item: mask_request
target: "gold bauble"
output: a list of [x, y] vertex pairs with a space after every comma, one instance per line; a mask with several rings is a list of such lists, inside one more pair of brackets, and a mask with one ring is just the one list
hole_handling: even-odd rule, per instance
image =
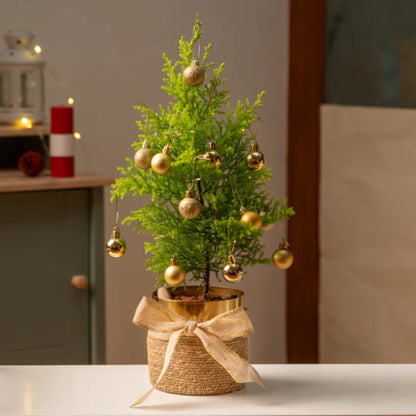
[[259, 171], [264, 168], [265, 163], [265, 159], [263, 153], [259, 152], [259, 148], [257, 143], [254, 139], [251, 143], [251, 153], [248, 154], [246, 159], [249, 168], [255, 171]]
[[196, 156], [195, 159], [199, 159], [211, 161], [216, 167], [220, 167], [222, 162], [222, 158], [221, 157], [216, 150], [216, 141], [214, 140], [210, 140], [208, 146], [209, 144], [209, 150], [205, 153], [201, 155]]
[[137, 150], [134, 156], [134, 162], [137, 167], [141, 169], [148, 170], [151, 166], [151, 162], [154, 155], [153, 151], [148, 147], [148, 143], [145, 139], [141, 148]]
[[254, 152], [247, 155], [247, 163], [249, 168], [255, 171], [259, 171], [263, 168], [265, 164], [265, 160], [264, 155], [260, 152]]
[[168, 144], [163, 150], [161, 153], [158, 153], [154, 156], [153, 157], [151, 161], [151, 166], [154, 171], [159, 174], [164, 174], [168, 172], [171, 168], [172, 159], [169, 155], [170, 147]]
[[209, 159], [216, 167], [220, 167], [222, 162], [222, 158], [221, 157], [216, 150], [216, 141], [214, 140], [210, 140], [209, 143], [209, 150], [206, 154], [207, 159]]
[[203, 83], [203, 82], [205, 78], [205, 74], [204, 70], [200, 67], [199, 63], [197, 60], [193, 60], [190, 66], [189, 66], [184, 70], [183, 77], [185, 83], [190, 86], [198, 86]]
[[170, 262], [170, 266], [165, 270], [164, 275], [165, 280], [169, 285], [176, 286], [180, 285], [185, 279], [185, 271], [182, 267], [178, 265], [178, 261], [175, 255], [174, 254], [171, 258]]
[[240, 221], [246, 225], [247, 226], [250, 224], [255, 227], [259, 229], [261, 227], [262, 223], [262, 218], [260, 215], [253, 211], [247, 211], [244, 209], [239, 210], [242, 214]]
[[236, 264], [236, 261], [234, 256], [231, 252], [228, 257], [228, 262], [224, 267], [222, 271], [224, 279], [228, 282], [231, 283], [236, 283], [240, 281], [243, 277], [244, 273], [242, 268], [240, 265]]
[[182, 217], [186, 218], [187, 219], [192, 219], [196, 218], [199, 214], [201, 210], [201, 203], [196, 199], [195, 198], [194, 192], [191, 190], [187, 190], [186, 195], [186, 197], [180, 201], [179, 206], [179, 211]]
[[273, 253], [272, 258], [273, 263], [278, 269], [285, 270], [289, 268], [292, 264], [294, 259], [292, 252], [288, 249], [289, 243], [284, 239], [283, 238], [279, 245], [279, 249], [278, 249]]
[[216, 167], [220, 167], [222, 162], [222, 158], [221, 157], [216, 150], [211, 150], [206, 153], [206, 158], [210, 160]]
[[116, 225], [113, 230], [111, 238], [107, 241], [106, 246], [106, 251], [110, 256], [114, 258], [118, 258], [124, 256], [126, 252], [127, 247], [126, 243], [124, 239], [120, 237], [120, 231], [119, 229]]

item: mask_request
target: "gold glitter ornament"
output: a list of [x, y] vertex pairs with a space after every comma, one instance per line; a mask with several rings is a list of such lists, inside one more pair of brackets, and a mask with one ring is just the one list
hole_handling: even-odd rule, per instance
[[190, 86], [198, 86], [203, 83], [203, 82], [205, 78], [205, 72], [200, 66], [198, 60], [193, 60], [190, 66], [187, 67], [184, 71], [183, 75], [183, 79], [186, 84]]
[[141, 148], [137, 150], [134, 156], [134, 162], [137, 167], [144, 170], [148, 170], [151, 166], [151, 162], [154, 155], [153, 151], [150, 149], [147, 140], [144, 140]]
[[197, 217], [200, 213], [201, 209], [201, 204], [195, 197], [194, 192], [189, 188], [186, 193], [186, 197], [180, 201], [179, 206], [179, 211], [182, 217], [189, 219], [193, 219]]
[[224, 279], [228, 282], [231, 283], [236, 283], [240, 281], [243, 277], [244, 273], [242, 267], [236, 263], [236, 260], [234, 255], [231, 251], [228, 256], [228, 262], [224, 267], [222, 271]]
[[246, 226], [250, 225], [250, 224], [258, 229], [261, 227], [262, 223], [262, 218], [260, 215], [253, 211], [248, 211], [243, 207], [241, 207], [240, 210], [241, 215], [240, 221], [246, 225]]
[[259, 171], [262, 170], [265, 164], [265, 159], [263, 153], [260, 152], [258, 144], [256, 140], [251, 141], [251, 151], [247, 156], [246, 161], [247, 159], [247, 164], [249, 168], [255, 171]]
[[180, 285], [185, 279], [185, 271], [182, 267], [178, 265], [178, 261], [176, 256], [174, 255], [173, 255], [170, 260], [170, 266], [165, 270], [164, 275], [165, 280], [169, 285], [176, 286]]
[[285, 270], [289, 268], [292, 264], [294, 259], [292, 252], [288, 249], [289, 245], [289, 244], [283, 237], [281, 241], [279, 244], [279, 249], [278, 249], [273, 253], [272, 258], [273, 263], [278, 269]]
[[171, 168], [172, 159], [169, 155], [169, 152], [171, 148], [170, 145], [166, 145], [161, 153], [156, 153], [158, 154], [154, 155], [151, 161], [151, 166], [154, 171], [159, 174], [164, 174], [168, 172]]
[[124, 256], [126, 252], [127, 247], [126, 243], [124, 239], [120, 237], [120, 231], [117, 225], [113, 228], [113, 231], [110, 239], [107, 241], [106, 246], [106, 251], [110, 256], [114, 258], [118, 258]]

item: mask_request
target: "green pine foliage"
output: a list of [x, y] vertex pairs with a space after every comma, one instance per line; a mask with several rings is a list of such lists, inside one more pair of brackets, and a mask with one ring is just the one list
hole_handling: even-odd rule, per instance
[[[134, 227], [137, 231], [151, 234], [154, 241], [145, 243], [145, 251], [151, 254], [146, 262], [148, 269], [156, 273], [156, 286], [165, 284], [163, 274], [173, 254], [177, 256], [180, 264], [187, 273], [187, 283], [208, 284], [209, 276], [214, 274], [220, 279], [220, 272], [225, 264], [235, 236], [235, 255], [238, 263], [244, 267], [260, 263], [270, 263], [270, 257], [265, 255], [260, 239], [264, 231], [240, 222], [240, 201], [233, 188], [234, 183], [245, 209], [263, 214], [263, 226], [286, 220], [294, 213], [283, 198], [275, 200], [265, 191], [265, 184], [273, 177], [267, 165], [260, 171], [254, 172], [247, 167], [246, 159], [253, 136], [251, 125], [260, 119], [257, 111], [262, 105], [263, 91], [252, 103], [247, 99], [243, 102], [239, 101], [234, 109], [229, 106], [229, 90], [224, 87], [225, 80], [221, 76], [225, 65], [216, 66], [208, 61], [211, 45], [206, 46], [200, 64], [205, 71], [206, 79], [199, 87], [188, 86], [183, 80], [183, 72], [193, 60], [193, 53], [202, 35], [200, 22], [196, 21], [192, 38], [187, 42], [183, 36], [179, 43], [179, 59], [174, 63], [164, 54], [164, 76], [162, 89], [170, 95], [171, 101], [164, 107], [153, 110], [144, 105], [136, 106], [142, 118], [136, 123], [140, 129], [139, 140], [131, 146], [137, 151], [146, 139], [154, 153], [161, 152], [165, 145], [171, 144], [172, 169], [166, 174], [158, 174], [151, 169], [143, 170], [136, 167], [132, 159], [127, 158], [127, 166], [118, 168], [121, 175], [114, 183], [113, 199], [117, 197], [150, 195], [143, 207], [131, 212], [122, 222]], [[178, 205], [191, 185], [197, 198], [202, 197], [204, 203], [200, 215], [191, 220], [183, 218], [178, 211]], [[207, 153], [209, 139], [216, 139], [216, 150], [223, 159], [219, 168], [208, 160], [195, 160], [195, 156]], [[202, 196], [198, 192], [196, 178], [201, 178]]]

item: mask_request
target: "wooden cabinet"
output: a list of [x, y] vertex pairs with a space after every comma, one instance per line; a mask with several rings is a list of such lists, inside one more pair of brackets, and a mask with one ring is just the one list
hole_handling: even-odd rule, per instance
[[[90, 175], [79, 175], [72, 178], [55, 179], [45, 175], [37, 178], [26, 178], [19, 172], [2, 171], [0, 178], [0, 364], [71, 364], [104, 363], [105, 359], [104, 273], [103, 186], [111, 184], [112, 178]], [[80, 291], [71, 285], [72, 276], [82, 274], [89, 278], [89, 287]]]

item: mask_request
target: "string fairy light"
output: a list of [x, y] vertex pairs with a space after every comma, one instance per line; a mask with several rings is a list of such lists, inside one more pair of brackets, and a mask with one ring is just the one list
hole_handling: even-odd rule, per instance
[[21, 117], [19, 120], [19, 124], [24, 128], [30, 129], [31, 127], [32, 129], [33, 124], [32, 120], [26, 117]]

